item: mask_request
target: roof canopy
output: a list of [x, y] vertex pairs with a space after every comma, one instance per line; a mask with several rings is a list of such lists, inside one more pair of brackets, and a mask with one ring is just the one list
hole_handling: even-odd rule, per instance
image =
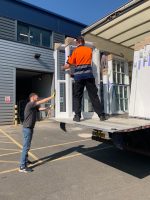
[[133, 55], [133, 51], [134, 47], [135, 44], [141, 41], [150, 34], [150, 0], [134, 0], [119, 9], [115, 12], [99, 21], [88, 27], [83, 30], [82, 33], [86, 37], [96, 43], [97, 43], [98, 48], [99, 47], [103, 50], [110, 51], [113, 53], [119, 54], [119, 52], [123, 54], [126, 58], [130, 60]]

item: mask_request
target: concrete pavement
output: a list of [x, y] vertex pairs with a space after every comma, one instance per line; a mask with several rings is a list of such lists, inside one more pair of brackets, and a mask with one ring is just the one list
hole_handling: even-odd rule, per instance
[[150, 181], [150, 172], [149, 168], [150, 164], [150, 158], [126, 152], [121, 152], [112, 146], [94, 141], [90, 139], [91, 130], [85, 128], [69, 125], [66, 128], [66, 132], [61, 129], [64, 129], [63, 125], [52, 121], [38, 123], [36, 126], [31, 150], [30, 159], [34, 162], [33, 166], [34, 172], [27, 174], [19, 173], [18, 170], [22, 141], [21, 127], [20, 126], [16, 128], [12, 126], [0, 127], [0, 199], [5, 200], [19, 200], [17, 199], [26, 200], [91, 200], [97, 200], [101, 199], [106, 200], [146, 200], [150, 199], [149, 183]]

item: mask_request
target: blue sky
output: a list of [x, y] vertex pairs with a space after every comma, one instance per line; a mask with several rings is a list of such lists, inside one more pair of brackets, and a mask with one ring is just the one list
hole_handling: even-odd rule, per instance
[[88, 25], [91, 24], [97, 20], [107, 15], [121, 6], [130, 1], [128, 0], [23, 0], [25, 1], [38, 6], [44, 8], [48, 10], [64, 16], [75, 20]]

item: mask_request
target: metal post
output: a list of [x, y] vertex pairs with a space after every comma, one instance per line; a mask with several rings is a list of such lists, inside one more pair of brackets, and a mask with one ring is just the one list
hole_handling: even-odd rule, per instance
[[18, 124], [18, 107], [19, 106], [15, 105], [15, 126], [19, 125]]

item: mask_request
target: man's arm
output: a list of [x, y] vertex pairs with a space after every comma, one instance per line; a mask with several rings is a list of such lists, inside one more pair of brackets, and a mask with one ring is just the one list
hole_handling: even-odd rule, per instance
[[74, 50], [71, 56], [68, 57], [68, 61], [67, 62], [62, 68], [64, 70], [70, 69], [73, 64], [73, 66], [76, 65], [76, 53], [75, 52], [77, 51]]
[[36, 102], [36, 105], [38, 105], [46, 103], [50, 100], [54, 98], [55, 96], [55, 92], [53, 95], [49, 97], [42, 100]]
[[39, 111], [45, 111], [50, 109], [50, 107], [46, 107], [42, 108], [39, 108]]

